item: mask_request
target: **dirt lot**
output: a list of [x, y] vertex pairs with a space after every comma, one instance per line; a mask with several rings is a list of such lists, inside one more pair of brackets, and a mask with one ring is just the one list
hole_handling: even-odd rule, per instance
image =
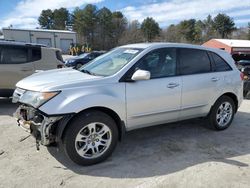
[[86, 167], [81, 167], [72, 163], [66, 158], [54, 147], [47, 148], [43, 146], [39, 152], [36, 151], [34, 141], [32, 137], [25, 139], [28, 134], [24, 132], [21, 128], [17, 127], [15, 121], [11, 116], [16, 107], [10, 100], [4, 99], [0, 99], [0, 187], [99, 187], [106, 188], [117, 187], [142, 187], [140, 188], [148, 187], [152, 188], [157, 187], [226, 187], [250, 187], [250, 100], [245, 100], [240, 108], [232, 125], [229, 129], [221, 132], [212, 131], [204, 127], [204, 121], [200, 120], [195, 120], [174, 124], [158, 126], [134, 131], [128, 133], [122, 143], [119, 143], [117, 148], [112, 157], [105, 162], [94, 166]]

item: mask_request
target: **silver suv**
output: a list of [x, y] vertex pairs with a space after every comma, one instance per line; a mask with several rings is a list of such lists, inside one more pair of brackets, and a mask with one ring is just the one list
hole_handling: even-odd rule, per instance
[[13, 98], [13, 102], [21, 103], [15, 114], [18, 120], [18, 124], [28, 130], [36, 139], [38, 149], [40, 143], [47, 146], [55, 142], [62, 146], [70, 159], [79, 165], [91, 165], [105, 160], [113, 151], [117, 143], [127, 131], [139, 128], [183, 120], [192, 118], [205, 117], [212, 128], [222, 130], [229, 127], [243, 98], [243, 86], [242, 77], [239, 71], [234, 65], [234, 61], [226, 51], [185, 44], [157, 43], [147, 43], [145, 44], [136, 44], [119, 47], [97, 58], [78, 70], [68, 68], [64, 69], [47, 71], [35, 74], [18, 82]]

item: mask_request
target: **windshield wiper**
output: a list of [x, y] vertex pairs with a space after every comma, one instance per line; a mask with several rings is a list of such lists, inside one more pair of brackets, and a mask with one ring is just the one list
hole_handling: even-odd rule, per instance
[[85, 69], [82, 69], [81, 72], [86, 73], [90, 75], [92, 75], [96, 76], [96, 74], [94, 74], [94, 73], [89, 71]]

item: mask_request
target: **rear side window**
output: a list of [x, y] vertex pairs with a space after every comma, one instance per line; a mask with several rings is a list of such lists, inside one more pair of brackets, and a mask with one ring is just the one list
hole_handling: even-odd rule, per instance
[[63, 62], [63, 60], [61, 52], [58, 50], [56, 52], [56, 57], [59, 61]]
[[180, 74], [182, 75], [197, 74], [202, 73], [206, 73], [211, 71], [211, 65], [210, 60], [206, 51], [202, 50], [194, 49], [188, 49], [181, 48], [180, 50], [179, 48], [179, 52], [180, 70]]
[[41, 59], [41, 48], [31, 48], [31, 61], [37, 61]]
[[1, 51], [1, 63], [4, 64], [18, 64], [27, 63], [28, 61], [28, 50], [27, 48], [15, 47], [3, 47]]
[[232, 70], [232, 68], [227, 64], [225, 60], [218, 55], [212, 52], [210, 52], [211, 55], [214, 61], [215, 70], [216, 72], [227, 71]]

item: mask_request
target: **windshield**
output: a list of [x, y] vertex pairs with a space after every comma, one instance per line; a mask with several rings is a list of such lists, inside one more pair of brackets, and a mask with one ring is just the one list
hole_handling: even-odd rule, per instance
[[87, 73], [94, 75], [101, 76], [108, 76], [112, 75], [116, 73], [136, 56], [140, 53], [142, 49], [128, 48], [117, 48], [99, 57], [82, 67], [79, 71]]

